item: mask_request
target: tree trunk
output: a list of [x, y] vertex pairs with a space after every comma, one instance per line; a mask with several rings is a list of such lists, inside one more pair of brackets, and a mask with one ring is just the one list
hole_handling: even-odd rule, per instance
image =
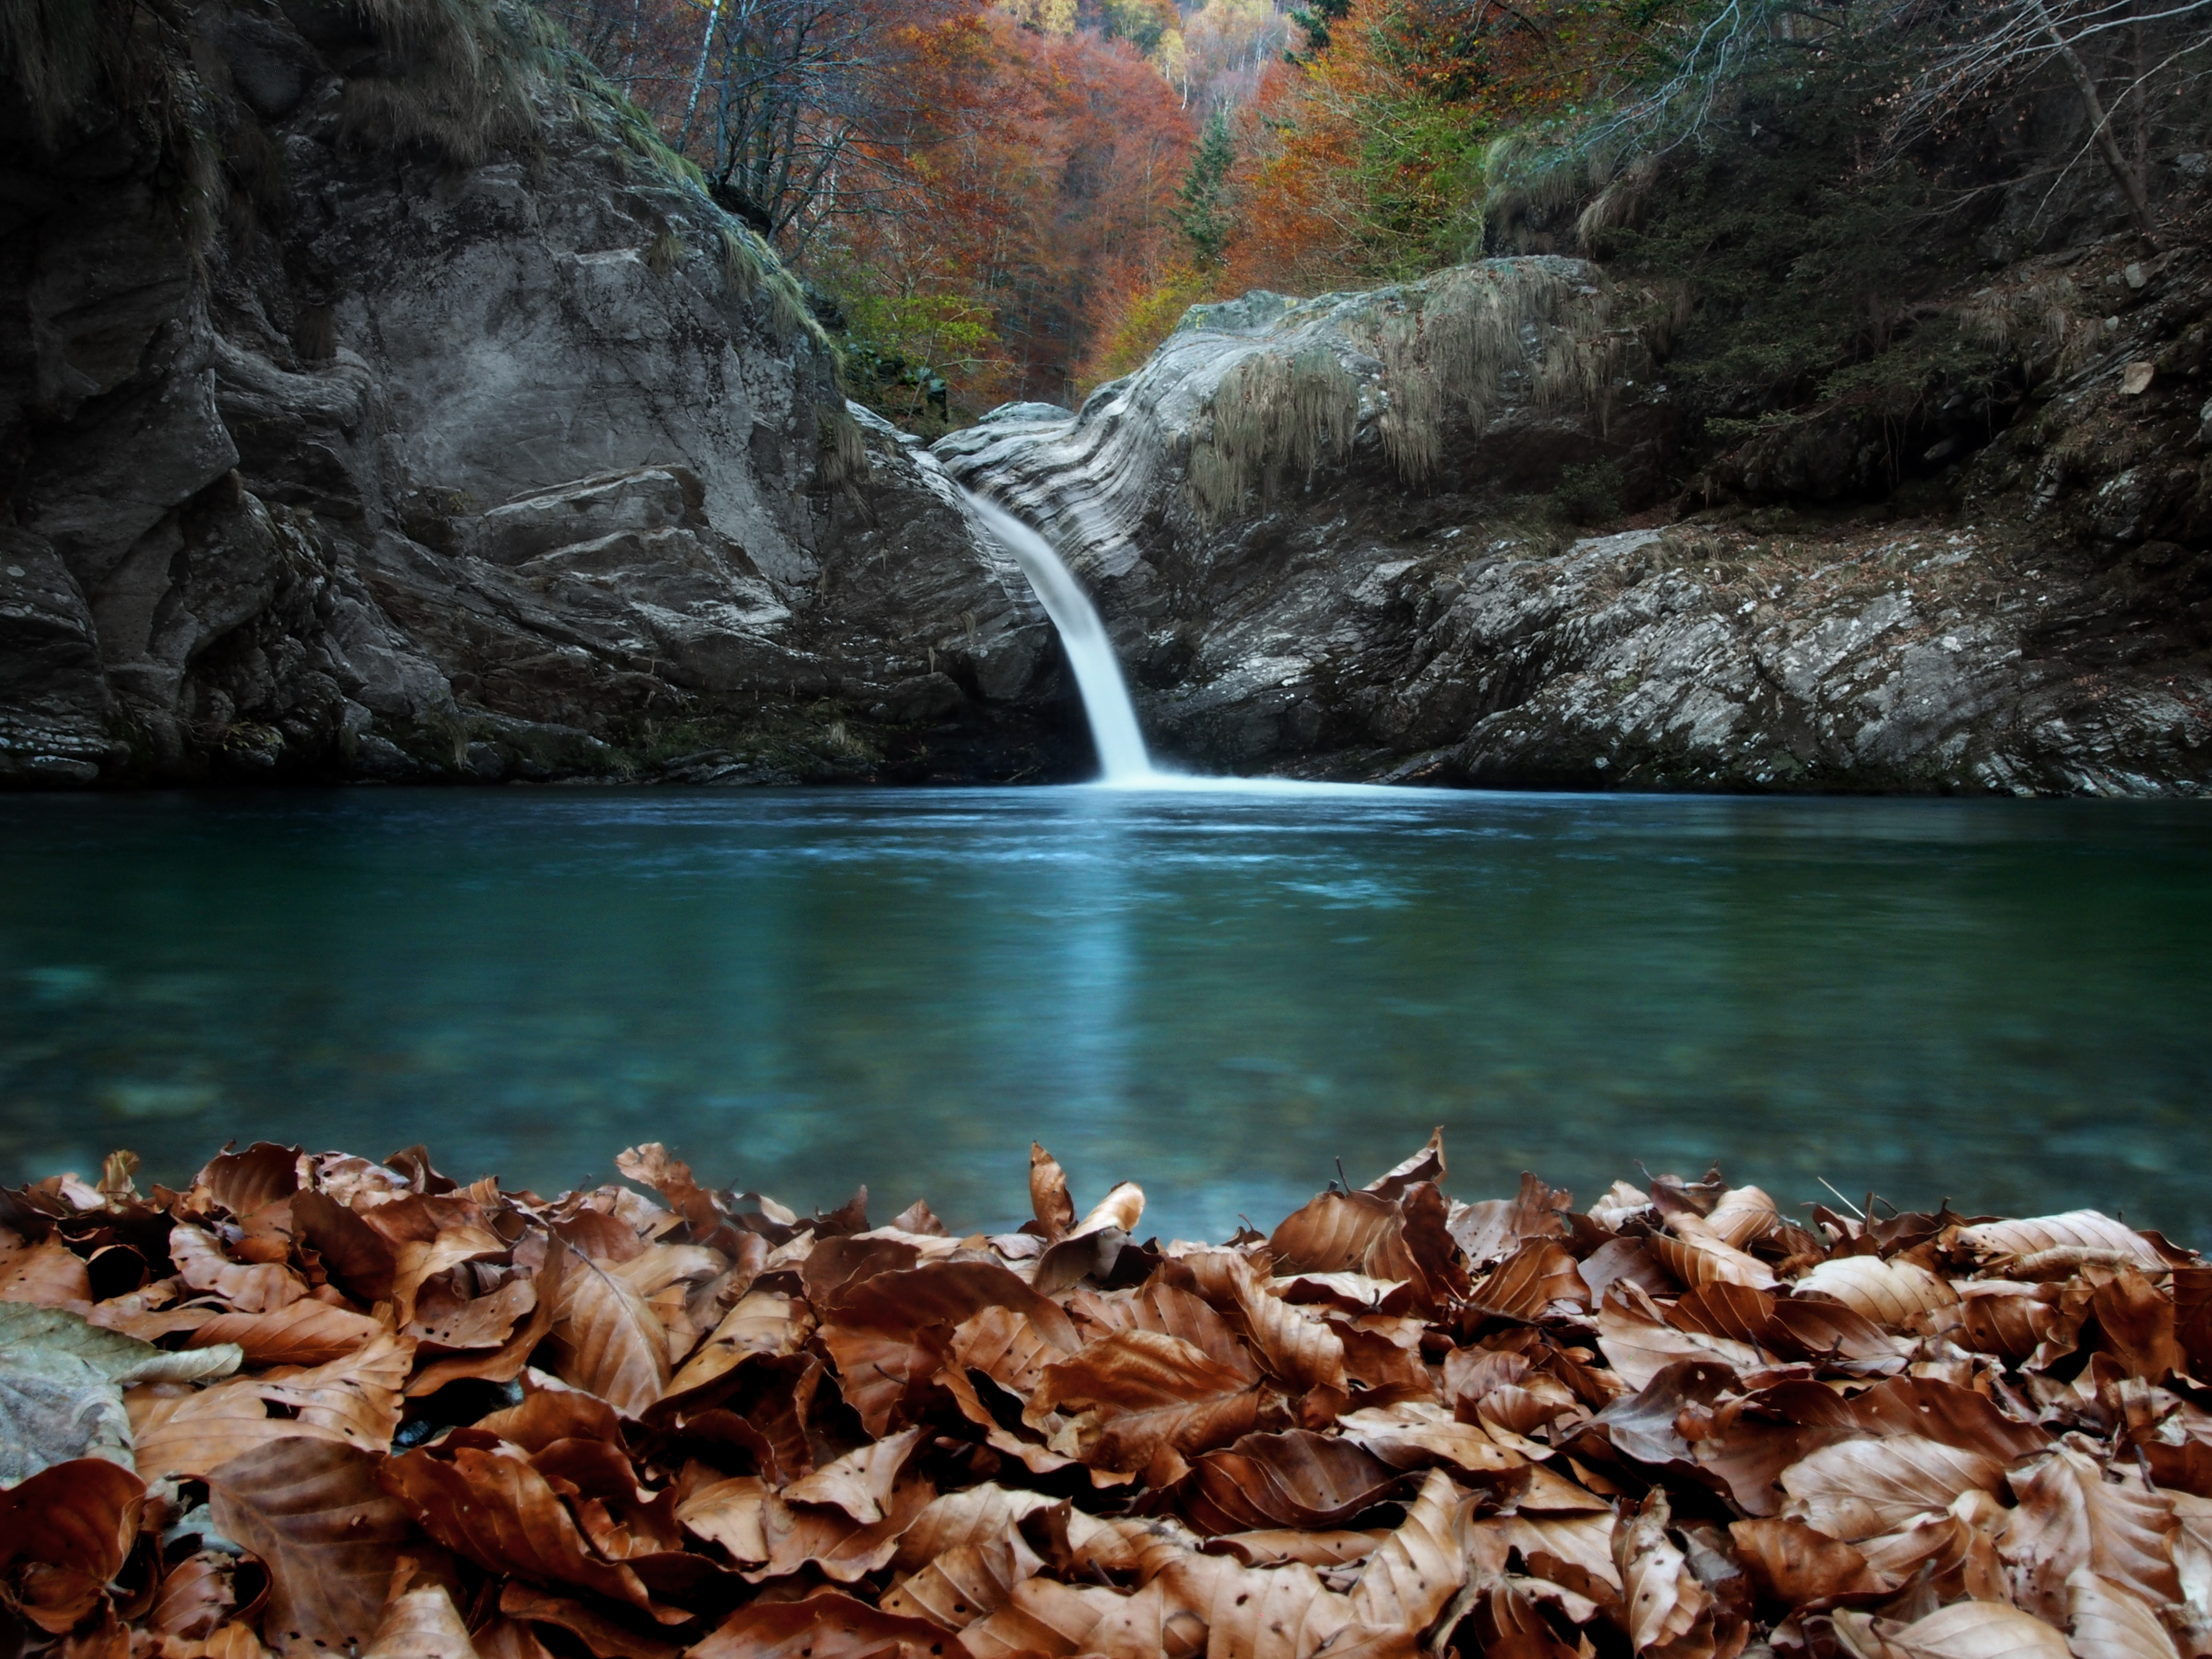
[[2035, 15], [2075, 82], [2093, 125], [2092, 137], [2106, 167], [2122, 188], [2139, 229], [2147, 236], [2155, 234], [2156, 224], [2149, 206], [2142, 173], [2129, 165], [2121, 151], [2092, 76], [2041, 0], [2031, 0]]

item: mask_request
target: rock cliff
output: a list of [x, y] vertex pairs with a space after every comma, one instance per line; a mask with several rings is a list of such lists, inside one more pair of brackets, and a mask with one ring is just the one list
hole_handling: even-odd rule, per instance
[[1948, 308], [1958, 328], [2057, 342], [2032, 382], [1930, 396], [1903, 447], [1856, 409], [1765, 426], [1717, 460], [1667, 367], [1677, 301], [1565, 257], [1502, 258], [1376, 292], [1199, 307], [1142, 370], [1067, 410], [1015, 404], [927, 451], [839, 395], [833, 351], [792, 278], [618, 98], [523, 9], [481, 0], [211, 0], [192, 11], [137, 9], [104, 82], [55, 107], [0, 106], [0, 784], [252, 780], [966, 781], [1080, 775], [1088, 750], [1055, 640], [1017, 567], [975, 524], [955, 483], [994, 495], [1042, 527], [1099, 599], [1158, 747], [1199, 769], [1516, 786], [2200, 793], [2212, 779], [2212, 475], [2206, 468], [2209, 276], [2200, 252], [2114, 238], [2016, 262]]
[[949, 471], [1036, 521], [1096, 592], [1158, 747], [1195, 767], [1326, 777], [1540, 787], [2198, 793], [2212, 781], [2212, 562], [2202, 551], [2212, 515], [2197, 407], [2204, 394], [2206, 283], [2198, 257], [2179, 252], [2143, 263], [2119, 240], [2013, 271], [1985, 309], [2064, 281], [2114, 313], [1995, 443], [1859, 509], [1762, 507], [1759, 469], [1788, 477], [1766, 499], [1838, 495], [1814, 486], [1860, 453], [1847, 421], [1770, 455], [1752, 445], [1698, 481], [1733, 504], [1701, 512], [1697, 491], [1592, 536], [1571, 526], [1587, 478], [1645, 500], [1676, 453], [1683, 423], [1654, 349], [1665, 329], [1649, 297], [1614, 293], [1596, 267], [1555, 258], [1494, 261], [1402, 288], [1294, 303], [1266, 295], [1195, 310], [1140, 372], [1093, 395], [1079, 414], [1020, 405], [937, 444]]
[[82, 101], [44, 134], [10, 101], [0, 244], [0, 434], [11, 478], [0, 561], [0, 780], [81, 784], [103, 779], [994, 776], [1079, 764], [1081, 740], [1059, 705], [1050, 629], [1014, 566], [979, 535], [935, 459], [843, 403], [829, 349], [792, 280], [579, 62], [529, 37], [526, 15], [484, 10], [471, 27], [517, 38], [443, 41], [443, 58], [499, 64], [502, 85], [438, 84], [441, 42], [377, 29], [349, 7], [216, 3], [137, 43], [188, 119], [165, 131], [130, 112], [127, 87]]

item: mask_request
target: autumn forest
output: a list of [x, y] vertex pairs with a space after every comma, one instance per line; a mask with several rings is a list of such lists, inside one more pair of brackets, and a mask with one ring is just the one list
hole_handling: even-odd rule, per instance
[[565, 0], [553, 7], [574, 42], [702, 174], [720, 202], [769, 239], [808, 282], [817, 311], [849, 337], [854, 390], [915, 425], [1016, 398], [1064, 403], [1139, 362], [1191, 302], [1263, 286], [1312, 290], [1431, 269], [1482, 240], [1452, 199], [1483, 138], [1594, 92], [1653, 9], [1571, 0], [1535, 11], [1437, 0], [1326, 0], [1285, 13], [1269, 0]]

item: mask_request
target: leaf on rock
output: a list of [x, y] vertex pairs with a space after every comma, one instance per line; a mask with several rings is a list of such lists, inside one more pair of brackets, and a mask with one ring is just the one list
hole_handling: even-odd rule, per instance
[[0, 1481], [13, 1485], [47, 1468], [88, 1456], [130, 1467], [135, 1467], [131, 1428], [121, 1389], [128, 1384], [154, 1382], [183, 1382], [228, 1374], [240, 1362], [239, 1350], [227, 1346], [185, 1354], [167, 1352], [134, 1337], [94, 1326], [70, 1310], [21, 1303], [0, 1303]]
[[1920, 1515], [1944, 1510], [1963, 1491], [1978, 1490], [1994, 1493], [2002, 1489], [2005, 1466], [1995, 1458], [1913, 1435], [1846, 1441], [1822, 1448], [1789, 1467], [1780, 1478], [1790, 1501], [1784, 1512], [1833, 1537], [1853, 1542], [1905, 1527]]
[[128, 1468], [105, 1458], [89, 1457], [52, 1464], [0, 1493], [0, 1565], [24, 1559], [64, 1570], [84, 1579], [95, 1592], [118, 1575], [137, 1537], [146, 1492], [144, 1483]]
[[[261, 1445], [301, 1437], [346, 1444], [368, 1451], [385, 1451], [399, 1421], [401, 1393], [412, 1363], [412, 1341], [385, 1332], [352, 1354], [305, 1370], [243, 1377], [178, 1398], [131, 1398], [133, 1435], [141, 1472], [150, 1476], [203, 1474]], [[270, 1406], [290, 1414], [270, 1416]]]
[[207, 1477], [214, 1526], [259, 1559], [270, 1575], [269, 1601], [261, 1624], [266, 1639], [279, 1655], [303, 1656], [338, 1649], [375, 1627], [403, 1548], [415, 1534], [407, 1511], [378, 1484], [379, 1457], [346, 1444], [321, 1441], [268, 1443], [223, 1465]]

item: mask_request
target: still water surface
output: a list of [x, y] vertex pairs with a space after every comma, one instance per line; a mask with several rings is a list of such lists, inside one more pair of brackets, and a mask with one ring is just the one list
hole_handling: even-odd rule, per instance
[[605, 1174], [623, 1146], [663, 1139], [711, 1177], [812, 1207], [869, 1184], [878, 1219], [921, 1194], [956, 1224], [1003, 1224], [1024, 1214], [1027, 1142], [1042, 1138], [1089, 1200], [1126, 1175], [1151, 1194], [1146, 1232], [1225, 1236], [1240, 1212], [1267, 1226], [1336, 1173], [1364, 1181], [1443, 1123], [1458, 1196], [1506, 1192], [1525, 1166], [1589, 1199], [1616, 1176], [1722, 1164], [1790, 1204], [1842, 1191], [2014, 1212], [2096, 1204], [2212, 1244], [2212, 813], [2203, 808], [2093, 803], [1703, 799], [1374, 792], [1280, 795], [1030, 789], [967, 792], [398, 792], [0, 799], [0, 1175], [21, 1180], [130, 1146], [172, 1184], [231, 1135], [381, 1152], [428, 1140], [449, 1174], [490, 1171], [546, 1191]]

